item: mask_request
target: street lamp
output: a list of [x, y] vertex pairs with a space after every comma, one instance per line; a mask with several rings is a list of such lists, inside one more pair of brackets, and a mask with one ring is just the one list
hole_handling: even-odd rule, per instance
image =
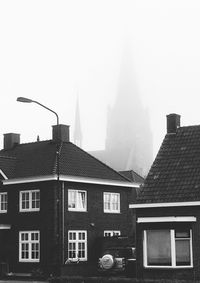
[[57, 113], [51, 109], [42, 104], [37, 101], [27, 98], [23, 97], [18, 97], [17, 100], [18, 102], [29, 103], [35, 103], [48, 110], [55, 114], [57, 119], [57, 125], [59, 125], [59, 118]]
[[[57, 181], [57, 209], [58, 217], [59, 215], [62, 217], [59, 217], [58, 219], [58, 232], [57, 230], [58, 236], [60, 235], [60, 239], [59, 246], [61, 242], [61, 263], [63, 262], [64, 254], [64, 239], [63, 232], [60, 234], [60, 227], [62, 227], [62, 223], [63, 219], [62, 213], [60, 213], [62, 210], [60, 206], [61, 206], [61, 202], [60, 199], [62, 199], [62, 189], [60, 193], [60, 189], [59, 178], [60, 173], [59, 166], [59, 141], [57, 138], [57, 146], [56, 155]], [[57, 127], [59, 124], [59, 118], [57, 113], [51, 109], [46, 106], [42, 104], [37, 101], [24, 97], [18, 97], [17, 100], [18, 102], [29, 103], [35, 103], [48, 110], [56, 115], [57, 123]], [[59, 219], [59, 218], [60, 218], [60, 222]], [[62, 238], [61, 236], [62, 234]]]

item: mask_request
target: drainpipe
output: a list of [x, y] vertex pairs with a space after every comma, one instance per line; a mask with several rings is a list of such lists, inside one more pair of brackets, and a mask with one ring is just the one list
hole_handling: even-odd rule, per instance
[[64, 189], [65, 185], [63, 181], [62, 184], [62, 246], [61, 244], [62, 248], [62, 264], [66, 263], [65, 262], [65, 193]]

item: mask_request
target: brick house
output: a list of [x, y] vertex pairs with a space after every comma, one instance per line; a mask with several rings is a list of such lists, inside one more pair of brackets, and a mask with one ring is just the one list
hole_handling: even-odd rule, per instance
[[52, 132], [52, 140], [21, 144], [19, 134], [8, 133], [4, 135], [4, 147], [0, 152], [0, 176], [1, 180], [0, 191], [0, 264], [10, 272], [16, 273], [29, 272], [59, 273], [78, 272], [90, 270], [91, 266], [96, 264], [95, 240], [100, 236], [117, 234], [130, 235], [134, 232], [131, 222], [131, 213], [128, 206], [132, 194], [132, 190], [139, 187], [139, 183], [131, 182], [126, 178], [101, 162], [69, 141], [69, 127], [65, 125], [55, 125]]
[[137, 278], [145, 278], [162, 279], [160, 278], [195, 280], [200, 278], [200, 126], [194, 126], [180, 127], [180, 115], [175, 114], [167, 115], [167, 133], [142, 188], [137, 197], [136, 203], [131, 204], [130, 207], [136, 211], [136, 238], [137, 260]]

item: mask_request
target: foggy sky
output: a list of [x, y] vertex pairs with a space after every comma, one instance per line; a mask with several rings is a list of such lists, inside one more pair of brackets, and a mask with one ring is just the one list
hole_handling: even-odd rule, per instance
[[71, 133], [73, 129], [77, 92], [79, 96], [80, 113], [83, 136], [83, 147], [90, 150], [104, 147], [106, 128], [106, 112], [109, 104], [113, 105], [117, 91], [120, 68], [120, 63], [125, 41], [131, 41], [132, 47], [133, 59], [138, 91], [145, 106], [149, 109], [151, 124], [154, 140], [154, 155], [156, 154], [166, 132], [166, 114], [175, 112], [181, 115], [181, 125], [200, 124], [199, 100], [200, 92], [200, 39], [199, 35], [200, 19], [200, 1], [171, 0], [167, 1], [153, 0], [139, 1], [113, 0], [99, 1], [95, 0], [47, 1], [17, 1], [1, 0], [0, 5], [0, 91], [1, 95], [0, 128], [0, 141], [2, 145], [2, 134], [8, 132], [21, 133], [21, 142], [35, 141], [38, 134], [41, 140], [51, 138], [51, 126], [57, 122], [53, 115], [35, 105], [16, 102], [17, 96], [24, 96], [37, 100], [58, 112], [61, 123], [71, 125]]

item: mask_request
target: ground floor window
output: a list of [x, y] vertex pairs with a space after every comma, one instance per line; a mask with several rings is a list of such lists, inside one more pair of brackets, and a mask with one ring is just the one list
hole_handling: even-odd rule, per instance
[[86, 261], [87, 259], [87, 231], [80, 231], [75, 230], [71, 231], [68, 231], [68, 259], [74, 261], [78, 260], [82, 261]]
[[144, 257], [144, 266], [147, 267], [193, 267], [192, 256], [192, 229], [167, 229], [165, 230], [144, 230], [144, 241], [143, 245]]
[[38, 231], [23, 231], [19, 232], [19, 261], [22, 262], [39, 262], [40, 260], [40, 232]]
[[105, 237], [120, 236], [121, 232], [120, 234], [120, 231], [116, 230], [106, 230], [104, 231], [104, 235]]

